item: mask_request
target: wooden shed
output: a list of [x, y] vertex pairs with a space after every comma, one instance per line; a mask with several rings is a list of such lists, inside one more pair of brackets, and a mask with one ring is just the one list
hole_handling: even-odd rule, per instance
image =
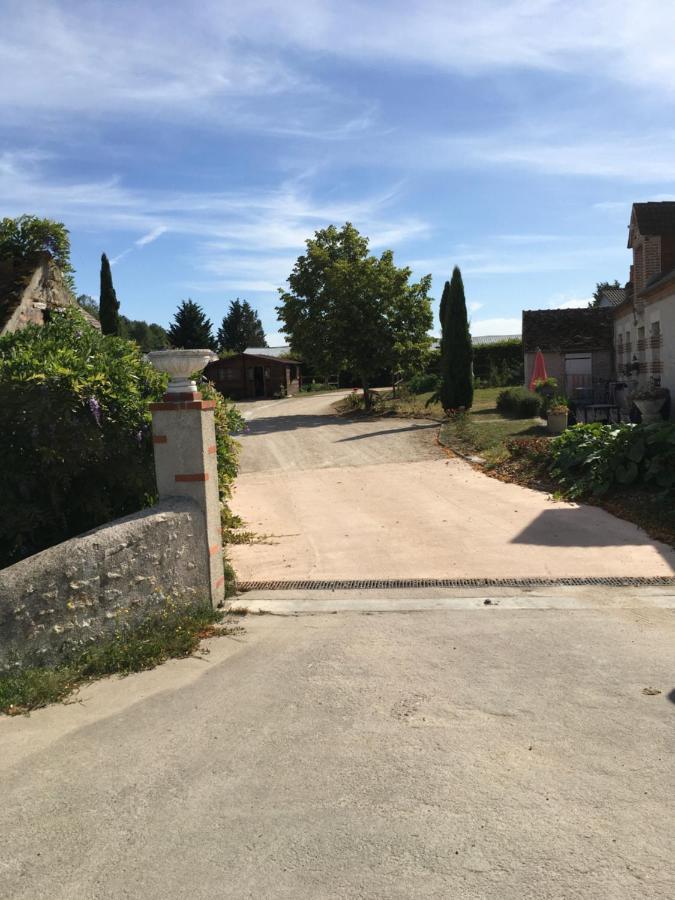
[[297, 393], [300, 388], [300, 362], [296, 360], [245, 351], [245, 352], [209, 363], [203, 373], [225, 397], [238, 400], [285, 396]]

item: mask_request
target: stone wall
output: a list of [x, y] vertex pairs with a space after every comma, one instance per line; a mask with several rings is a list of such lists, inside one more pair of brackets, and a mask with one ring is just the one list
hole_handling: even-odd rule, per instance
[[139, 622], [171, 597], [181, 604], [192, 605], [209, 602], [209, 558], [204, 515], [197, 503], [187, 498], [169, 498], [152, 508], [118, 520], [41, 552], [0, 571], [0, 671], [22, 664], [52, 664], [65, 652], [115, 632], [122, 624]]

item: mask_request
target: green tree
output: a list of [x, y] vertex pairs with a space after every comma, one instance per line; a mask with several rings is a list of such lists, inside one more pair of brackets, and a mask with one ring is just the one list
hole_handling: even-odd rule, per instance
[[149, 323], [143, 320], [132, 320], [122, 315], [120, 318], [120, 336], [136, 342], [144, 353], [154, 350], [166, 349], [169, 345], [169, 338], [166, 330], [158, 324], [154, 323]]
[[99, 304], [91, 295], [81, 294], [76, 297], [76, 302], [79, 307], [98, 320], [99, 318]]
[[246, 300], [242, 301], [238, 298], [231, 302], [228, 312], [223, 319], [217, 335], [218, 350], [222, 352], [231, 351], [241, 353], [248, 347], [266, 347], [267, 345], [263, 328], [261, 321], [257, 313]]
[[42, 252], [47, 252], [61, 271], [69, 288], [74, 291], [73, 270], [70, 259], [70, 247], [69, 232], [63, 224], [46, 218], [41, 218], [31, 215], [24, 215], [14, 218], [3, 218], [0, 222], [0, 261], [10, 260], [17, 264], [30, 262]]
[[108, 335], [120, 335], [119, 311], [120, 304], [117, 298], [113, 284], [110, 264], [105, 252], [101, 257], [100, 282], [99, 317], [102, 333]]
[[455, 266], [449, 286], [446, 282], [448, 291], [442, 333], [441, 386], [439, 393], [439, 399], [444, 410], [470, 409], [473, 400], [472, 348], [462, 276], [459, 268]]
[[596, 284], [596, 288], [593, 294], [593, 299], [589, 304], [590, 307], [598, 306], [600, 302], [602, 294], [606, 289], [618, 288], [622, 287], [616, 278], [613, 282], [603, 281]]
[[280, 290], [281, 303], [277, 310], [285, 333], [289, 335], [292, 351], [300, 355], [318, 373], [324, 375], [343, 370], [353, 371], [361, 380], [366, 408], [371, 406], [370, 386], [376, 374], [384, 369], [401, 369], [408, 371], [421, 365], [431, 343], [427, 333], [432, 324], [432, 314], [428, 292], [432, 278], [428, 275], [416, 284], [409, 284], [411, 269], [395, 267], [392, 251], [386, 251], [378, 258], [368, 254], [368, 242], [350, 222], [339, 229], [332, 225], [315, 233], [306, 243], [308, 251], [299, 257], [288, 280], [290, 291]]
[[185, 349], [215, 349], [216, 344], [212, 332], [212, 323], [206, 316], [201, 307], [190, 299], [181, 302], [174, 316], [174, 320], [168, 331], [168, 337], [172, 347]]

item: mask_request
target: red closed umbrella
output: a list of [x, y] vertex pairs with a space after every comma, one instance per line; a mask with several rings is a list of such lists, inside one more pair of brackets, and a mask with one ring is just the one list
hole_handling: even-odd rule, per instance
[[540, 349], [538, 349], [536, 353], [532, 375], [529, 384], [529, 389], [534, 391], [535, 382], [541, 380], [543, 381], [547, 379], [547, 375], [544, 357]]

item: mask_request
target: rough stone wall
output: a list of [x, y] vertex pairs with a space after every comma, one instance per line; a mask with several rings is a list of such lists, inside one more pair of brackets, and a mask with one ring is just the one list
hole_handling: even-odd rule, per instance
[[[34, 271], [16, 299], [13, 311], [7, 320], [0, 322], [0, 333], [10, 333], [21, 329], [30, 324], [43, 324], [49, 311], [77, 305], [66, 284], [61, 273], [48, 254], [43, 253], [36, 262]], [[100, 323], [84, 310], [80, 310], [91, 326], [100, 329]]]
[[187, 606], [209, 602], [209, 572], [203, 514], [195, 502], [187, 498], [171, 498], [152, 508], [118, 520], [55, 546], [0, 571], [0, 672], [18, 665], [55, 663], [67, 651], [113, 633], [123, 624], [139, 622], [149, 613], [162, 607], [168, 597]]

